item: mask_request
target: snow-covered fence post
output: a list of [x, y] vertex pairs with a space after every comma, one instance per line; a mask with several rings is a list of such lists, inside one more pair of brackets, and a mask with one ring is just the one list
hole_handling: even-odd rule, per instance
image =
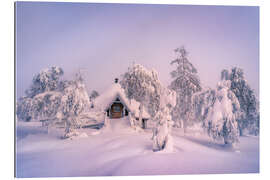
[[132, 128], [134, 128], [135, 127], [134, 116], [132, 112], [131, 111], [128, 115], [129, 120]]
[[51, 122], [50, 124], [49, 120], [47, 120], [47, 134], [50, 134], [50, 130]]
[[142, 129], [143, 125], [142, 119], [143, 111], [143, 104], [141, 101], [139, 108], [140, 112], [139, 110], [139, 125]]

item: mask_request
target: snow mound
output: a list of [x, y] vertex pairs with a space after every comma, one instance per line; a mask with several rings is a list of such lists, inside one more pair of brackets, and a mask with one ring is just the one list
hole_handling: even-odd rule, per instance
[[[43, 131], [37, 132], [39, 130], [37, 126], [30, 123], [20, 123], [16, 128], [23, 132], [36, 128], [35, 133], [27, 136], [23, 136], [16, 144], [16, 176], [20, 178], [41, 177], [63, 177], [86, 176], [101, 176], [162, 175], [196, 174], [231, 173], [259, 173], [259, 137], [240, 137], [239, 150], [241, 153], [225, 149], [219, 144], [213, 143], [206, 134], [198, 137], [192, 137], [192, 134], [187, 134], [183, 137], [183, 132], [178, 129], [173, 129], [172, 134], [174, 141], [174, 147], [175, 153], [162, 153], [162, 151], [157, 153], [152, 151], [151, 142], [152, 133], [148, 130], [143, 133], [128, 132], [124, 133], [122, 129], [117, 129], [111, 133], [101, 133], [95, 136], [90, 136], [93, 129], [87, 128], [78, 130], [78, 132], [84, 131], [89, 137], [71, 141], [66, 140], [62, 140], [57, 136], [53, 135], [64, 131], [61, 129], [52, 129], [52, 135], [44, 134]], [[122, 119], [109, 119], [114, 120], [111, 125], [115, 128], [125, 128], [125, 121], [119, 121]]]
[[129, 121], [128, 118], [124, 117], [125, 118], [113, 119], [108, 119], [109, 123], [107, 126], [104, 126], [103, 131], [104, 132], [117, 132], [119, 133], [134, 132], [134, 130], [131, 126]]

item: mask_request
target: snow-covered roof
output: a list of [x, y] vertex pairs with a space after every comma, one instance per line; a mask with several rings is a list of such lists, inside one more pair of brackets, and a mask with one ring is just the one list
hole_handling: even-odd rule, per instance
[[[139, 109], [140, 103], [133, 99], [128, 99], [124, 91], [124, 90], [119, 83], [114, 83], [110, 88], [95, 99], [93, 103], [95, 109], [99, 109], [103, 111], [106, 111], [113, 103], [118, 98], [121, 102], [127, 109], [129, 111], [134, 113], [135, 115], [135, 117], [139, 117]], [[149, 119], [150, 117], [150, 116], [146, 111], [144, 107], [143, 112], [143, 118], [145, 118]]]

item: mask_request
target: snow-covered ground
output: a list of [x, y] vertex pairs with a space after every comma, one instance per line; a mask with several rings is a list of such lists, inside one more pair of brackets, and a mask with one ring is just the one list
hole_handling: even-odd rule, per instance
[[152, 132], [150, 128], [143, 132], [135, 132], [130, 128], [126, 119], [113, 119], [110, 128], [103, 130], [98, 130], [86, 128], [79, 130], [87, 133], [88, 137], [82, 137], [74, 140], [60, 139], [64, 129], [53, 129], [48, 136], [45, 129], [41, 127], [39, 123], [28, 123], [18, 122], [17, 124], [16, 167], [17, 177], [55, 177], [78, 176], [106, 176], [129, 175], [166, 175], [189, 174], [222, 173], [259, 173], [259, 137], [240, 137], [240, 142], [234, 150], [223, 147], [222, 143], [213, 142], [204, 134], [199, 131], [190, 131], [184, 136], [180, 129], [173, 129], [174, 146], [175, 152], [171, 153], [152, 152]]

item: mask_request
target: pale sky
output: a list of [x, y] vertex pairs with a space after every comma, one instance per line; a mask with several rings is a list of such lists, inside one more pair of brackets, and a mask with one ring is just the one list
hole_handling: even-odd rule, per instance
[[189, 59], [197, 69], [202, 83], [206, 86], [214, 88], [219, 80], [221, 70], [235, 66], [243, 68], [247, 80], [258, 96], [259, 88], [259, 7], [227, 6], [155, 5], [72, 3], [16, 2], [16, 55], [17, 97], [24, 95], [24, 91], [30, 86], [33, 76], [42, 69], [56, 65], [62, 67], [65, 73], [65, 78], [71, 78], [78, 69], [83, 69], [88, 91], [96, 90], [101, 93], [110, 86], [114, 79], [124, 73], [133, 61], [146, 67], [156, 69], [163, 84], [167, 85], [171, 82], [170, 73], [174, 68], [169, 63], [175, 56], [173, 50], [178, 47], [184, 45], [189, 53]]

